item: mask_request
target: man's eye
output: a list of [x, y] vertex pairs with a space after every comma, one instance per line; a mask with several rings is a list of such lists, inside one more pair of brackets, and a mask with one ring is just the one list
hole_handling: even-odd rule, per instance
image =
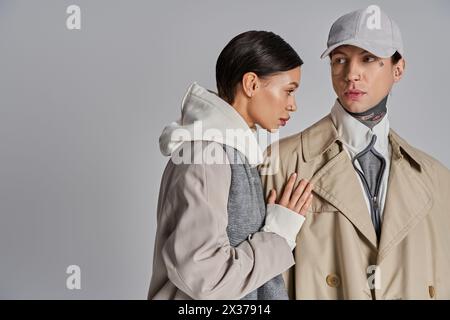
[[344, 58], [336, 58], [333, 63], [336, 64], [344, 64], [346, 61], [346, 59]]
[[377, 59], [375, 57], [371, 56], [366, 56], [364, 59], [365, 62], [373, 62]]

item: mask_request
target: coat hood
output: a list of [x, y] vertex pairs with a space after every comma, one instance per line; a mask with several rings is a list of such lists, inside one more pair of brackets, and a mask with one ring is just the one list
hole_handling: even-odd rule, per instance
[[255, 134], [256, 130], [250, 129], [246, 122], [234, 108], [214, 93], [202, 87], [194, 82], [188, 89], [182, 101], [181, 112], [181, 118], [177, 121], [171, 123], [164, 128], [159, 140], [160, 150], [163, 155], [169, 156], [185, 142], [192, 141], [211, 141], [227, 145], [239, 151], [246, 157], [249, 164], [255, 166], [261, 164], [263, 160], [263, 154], [258, 144]]

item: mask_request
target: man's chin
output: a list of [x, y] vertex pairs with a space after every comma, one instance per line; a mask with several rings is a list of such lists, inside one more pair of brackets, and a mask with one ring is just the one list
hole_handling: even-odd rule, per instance
[[341, 103], [342, 106], [348, 111], [352, 113], [360, 113], [364, 112], [370, 108], [367, 104], [361, 101], [356, 101], [348, 99], [339, 99]]

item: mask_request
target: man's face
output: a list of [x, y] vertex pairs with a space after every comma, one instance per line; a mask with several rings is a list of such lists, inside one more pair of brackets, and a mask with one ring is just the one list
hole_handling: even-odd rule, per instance
[[348, 111], [358, 113], [363, 112], [371, 108], [380, 102], [391, 90], [394, 83], [400, 80], [403, 73], [404, 63], [403, 59], [393, 65], [391, 58], [380, 58], [358, 47], [347, 45], [338, 47], [330, 53], [331, 65], [331, 71], [333, 87], [341, 103]]

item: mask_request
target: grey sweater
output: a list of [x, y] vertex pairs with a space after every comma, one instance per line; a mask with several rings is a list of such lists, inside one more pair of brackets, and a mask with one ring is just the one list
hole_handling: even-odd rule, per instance
[[[231, 183], [228, 201], [228, 221], [227, 232], [231, 246], [237, 246], [248, 238], [248, 236], [258, 231], [263, 227], [266, 213], [266, 207], [260, 177], [256, 167], [251, 167], [248, 163], [247, 159], [238, 151], [228, 146], [224, 145], [224, 149], [227, 154], [231, 164]], [[241, 299], [245, 300], [287, 300], [288, 296], [283, 279], [281, 275], [277, 275], [257, 289], [251, 292]]]

